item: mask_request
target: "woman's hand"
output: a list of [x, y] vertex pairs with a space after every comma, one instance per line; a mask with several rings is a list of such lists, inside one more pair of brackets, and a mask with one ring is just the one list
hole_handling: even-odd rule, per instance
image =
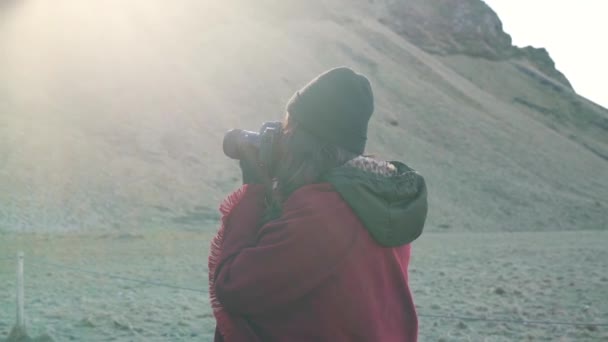
[[269, 184], [271, 180], [268, 171], [264, 165], [259, 161], [259, 153], [256, 148], [250, 147], [245, 147], [249, 150], [242, 154], [246, 157], [238, 162], [239, 163], [242, 173], [243, 184]]

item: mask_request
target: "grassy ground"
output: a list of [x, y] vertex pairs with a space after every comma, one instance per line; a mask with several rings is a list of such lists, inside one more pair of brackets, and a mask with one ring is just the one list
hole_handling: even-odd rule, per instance
[[[561, 321], [608, 322], [608, 232], [561, 232], [552, 233], [428, 233], [415, 243], [411, 272], [411, 283], [420, 315], [420, 341], [557, 341], [608, 341], [608, 327], [529, 325], [511, 323], [442, 319], [434, 318], [427, 315], [457, 315], [489, 318]], [[210, 233], [187, 231], [155, 231], [142, 233], [95, 235], [0, 235], [1, 257], [14, 255], [19, 249], [26, 252], [26, 310], [29, 334], [36, 336], [47, 333], [59, 341], [204, 341], [211, 340], [214, 327], [206, 292], [207, 281], [206, 258]], [[15, 318], [14, 290], [15, 284], [13, 261], [0, 260], [0, 336], [7, 336]], [[44, 263], [57, 263], [96, 272], [104, 272], [128, 277], [148, 279], [202, 291], [183, 290], [104, 277], [55, 267]]]

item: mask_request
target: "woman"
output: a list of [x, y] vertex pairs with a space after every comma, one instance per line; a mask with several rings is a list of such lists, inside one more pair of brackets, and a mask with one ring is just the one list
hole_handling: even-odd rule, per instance
[[222, 204], [222, 227], [212, 242], [209, 266], [211, 299], [217, 322], [215, 341], [415, 341], [417, 337], [417, 316], [408, 283], [409, 244], [421, 234], [427, 213], [426, 189], [423, 177], [400, 162], [385, 162], [362, 156], [365, 147], [368, 123], [373, 111], [373, 95], [368, 79], [347, 68], [335, 68], [319, 76], [294, 95], [288, 104], [278, 163], [270, 183], [268, 173], [261, 172], [257, 163], [241, 162], [245, 185]]

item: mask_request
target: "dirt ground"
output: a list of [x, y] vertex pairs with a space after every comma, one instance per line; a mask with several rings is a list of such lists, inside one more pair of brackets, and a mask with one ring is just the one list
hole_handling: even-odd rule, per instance
[[[57, 341], [212, 341], [214, 323], [207, 297], [207, 276], [206, 257], [211, 232], [156, 230], [146, 232], [55, 235], [31, 234], [0, 234], [0, 337], [7, 337], [15, 319], [15, 262], [5, 258], [14, 256], [19, 249], [25, 251], [26, 311], [28, 331], [31, 336], [50, 335]], [[529, 324], [467, 319], [514, 320], [602, 323], [608, 323], [608, 232], [500, 233], [426, 233], [414, 244], [411, 271], [411, 284], [420, 315], [420, 341], [608, 341], [608, 327], [589, 325], [578, 326]], [[132, 282], [126, 278], [147, 279], [149, 283]], [[464, 318], [437, 318], [452, 315]], [[96, 273], [110, 274], [114, 277], [101, 276]]]

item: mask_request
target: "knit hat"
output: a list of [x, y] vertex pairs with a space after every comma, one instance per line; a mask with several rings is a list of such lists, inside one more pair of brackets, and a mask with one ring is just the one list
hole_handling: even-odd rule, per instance
[[363, 154], [367, 138], [367, 131], [368, 123], [374, 109], [372, 88], [369, 81], [365, 76], [361, 75], [346, 67], [339, 67], [325, 72], [314, 79], [303, 88], [294, 94], [286, 106], [290, 119], [294, 119], [299, 125], [313, 135], [325, 141], [357, 154]]

